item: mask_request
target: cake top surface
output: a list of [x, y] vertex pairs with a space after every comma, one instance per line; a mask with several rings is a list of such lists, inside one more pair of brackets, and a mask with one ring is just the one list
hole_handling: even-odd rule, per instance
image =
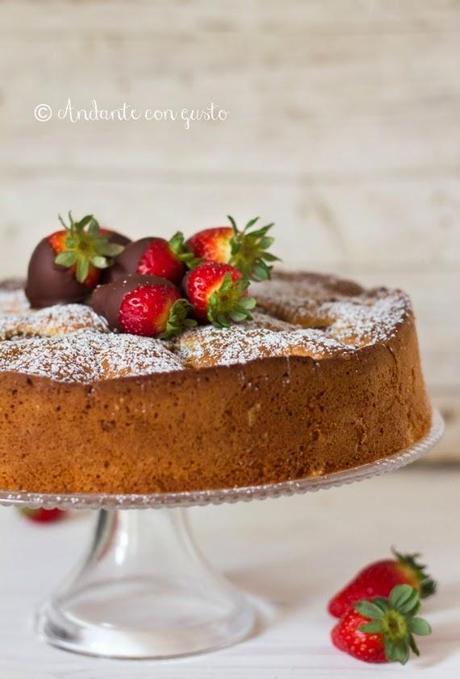
[[380, 288], [367, 290], [353, 282], [321, 274], [280, 272], [274, 275], [273, 280], [251, 285], [251, 293], [257, 298], [257, 307], [252, 320], [222, 330], [207, 324], [187, 331], [172, 341], [167, 341], [111, 332], [105, 320], [88, 306], [81, 304], [56, 305], [39, 310], [30, 309], [20, 282], [6, 282], [0, 286], [0, 372], [14, 372], [47, 377], [59, 382], [75, 382], [89, 384], [103, 380], [209, 367], [234, 365], [269, 357], [303, 356], [318, 360], [357, 351], [364, 347], [389, 340], [411, 311], [409, 298], [402, 291]]

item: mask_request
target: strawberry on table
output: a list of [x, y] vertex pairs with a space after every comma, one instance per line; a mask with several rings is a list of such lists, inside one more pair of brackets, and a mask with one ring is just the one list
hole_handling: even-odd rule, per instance
[[56, 508], [50, 509], [41, 508], [33, 509], [25, 507], [27, 508], [20, 508], [19, 512], [29, 520], [36, 523], [52, 523], [58, 521], [62, 519], [66, 516], [67, 512]]
[[340, 591], [331, 599], [328, 605], [328, 610], [333, 616], [340, 617], [352, 607], [355, 602], [365, 597], [388, 596], [395, 585], [402, 584], [407, 584], [415, 588], [419, 593], [421, 598], [425, 598], [433, 594], [436, 589], [436, 583], [426, 572], [426, 567], [418, 562], [420, 554], [402, 554], [393, 549], [394, 558], [376, 561], [365, 567]]
[[91, 297], [90, 304], [95, 311], [106, 318], [111, 329], [126, 333], [151, 337], [169, 338], [196, 324], [196, 321], [188, 317], [192, 307], [187, 300], [182, 297], [177, 287], [167, 279], [155, 276], [144, 276], [136, 274], [131, 274], [110, 284], [98, 286]]
[[25, 291], [32, 308], [40, 308], [61, 303], [73, 303], [82, 301], [99, 282], [101, 271], [112, 265], [114, 258], [122, 252], [129, 239], [122, 235], [100, 227], [98, 222], [91, 214], [76, 222], [70, 212], [68, 226], [60, 219], [64, 228], [49, 235], [41, 240], [34, 250], [29, 263], [27, 282]]
[[389, 598], [377, 597], [372, 600], [360, 600], [342, 617], [332, 630], [331, 636], [333, 644], [340, 650], [362, 661], [373, 663], [398, 662], [405, 664], [409, 658], [411, 650], [418, 656], [420, 654], [413, 635], [428, 635], [432, 632], [430, 626], [424, 619], [415, 616], [420, 606], [420, 596], [416, 589], [407, 585], [398, 585], [392, 589]]
[[195, 316], [202, 322], [209, 322], [218, 327], [228, 327], [233, 323], [237, 323], [251, 318], [251, 311], [256, 305], [255, 299], [247, 296], [248, 281], [238, 269], [228, 264], [221, 264], [210, 261], [201, 264], [187, 274], [184, 280], [184, 289], [188, 299], [192, 305]]
[[211, 261], [232, 265], [241, 271], [247, 278], [257, 281], [269, 279], [271, 274], [272, 264], [279, 259], [268, 251], [275, 240], [267, 234], [273, 226], [273, 222], [262, 227], [254, 228], [259, 218], [251, 219], [243, 229], [239, 229], [234, 219], [229, 215], [230, 226], [220, 226], [201, 230], [187, 240], [186, 245], [198, 260]]
[[108, 282], [112, 282], [131, 273], [136, 273], [144, 275], [154, 275], [166, 278], [176, 284], [180, 283], [185, 272], [185, 264], [193, 259], [193, 254], [186, 250], [184, 243], [184, 235], [178, 231], [170, 240], [158, 237], [147, 237], [130, 243], [117, 258], [115, 266], [108, 271], [106, 278]]

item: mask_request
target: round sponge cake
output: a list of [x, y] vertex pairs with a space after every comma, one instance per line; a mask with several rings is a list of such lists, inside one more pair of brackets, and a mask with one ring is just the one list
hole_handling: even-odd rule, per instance
[[239, 487], [276, 482], [339, 471], [393, 455], [423, 437], [431, 425], [431, 410], [422, 375], [413, 313], [409, 298], [402, 291], [383, 288], [366, 290], [355, 283], [330, 276], [307, 273], [279, 273], [272, 280], [251, 287], [259, 305], [253, 320], [225, 329], [203, 326], [188, 331], [171, 342], [110, 332], [104, 319], [84, 305], [65, 305], [30, 311], [20, 284], [7, 283], [0, 290], [0, 489], [55, 493], [101, 492], [110, 493], [143, 493]]

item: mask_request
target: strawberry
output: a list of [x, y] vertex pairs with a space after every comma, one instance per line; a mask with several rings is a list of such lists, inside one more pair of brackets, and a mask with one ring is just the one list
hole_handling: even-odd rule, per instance
[[71, 303], [83, 301], [88, 294], [99, 282], [101, 270], [111, 266], [114, 257], [121, 253], [129, 239], [119, 234], [101, 228], [93, 216], [88, 215], [76, 223], [69, 212], [69, 226], [65, 225], [60, 217], [64, 229], [57, 231], [42, 239], [33, 252], [29, 264], [27, 283], [25, 291], [32, 308], [40, 308], [60, 303]]
[[436, 583], [425, 571], [426, 567], [418, 562], [419, 554], [413, 554], [403, 555], [392, 549], [395, 558], [377, 561], [369, 565], [362, 570], [340, 591], [331, 599], [328, 605], [328, 610], [333, 616], [340, 617], [353, 606], [355, 602], [364, 597], [387, 596], [396, 584], [407, 584], [415, 588], [420, 594], [421, 598], [426, 598], [436, 591]]
[[109, 284], [98, 286], [91, 297], [90, 303], [95, 311], [106, 318], [111, 329], [127, 333], [152, 337], [169, 338], [196, 324], [196, 321], [188, 317], [191, 307], [188, 301], [182, 298], [178, 288], [167, 279], [154, 276], [145, 276], [132, 274]]
[[209, 261], [201, 264], [187, 274], [184, 280], [184, 289], [188, 299], [193, 307], [194, 315], [202, 322], [210, 321], [214, 325], [218, 327], [227, 327], [234, 323], [240, 322], [251, 318], [251, 311], [255, 306], [256, 302], [254, 298], [247, 296], [248, 281], [239, 270], [228, 264], [221, 264]]
[[377, 597], [372, 600], [361, 600], [340, 619], [331, 632], [332, 643], [339, 649], [360, 660], [373, 663], [398, 662], [405, 664], [409, 658], [411, 649], [418, 656], [419, 652], [413, 635], [428, 635], [432, 632], [430, 626], [424, 619], [415, 616], [420, 606], [420, 599], [418, 591], [409, 585], [398, 585], [392, 589], [389, 598]]
[[240, 270], [247, 278], [257, 281], [269, 279], [271, 275], [271, 263], [279, 259], [267, 251], [275, 240], [266, 234], [273, 226], [273, 222], [257, 229], [252, 229], [259, 218], [251, 219], [242, 230], [238, 228], [233, 218], [228, 216], [231, 226], [223, 226], [211, 228], [200, 231], [187, 240], [186, 245], [198, 260], [212, 261], [230, 264]]
[[213, 261], [220, 263], [229, 263], [232, 255], [231, 248], [231, 241], [234, 235], [234, 229], [230, 226], [222, 226], [204, 229], [198, 232], [187, 240], [187, 245], [198, 260]]
[[166, 278], [176, 284], [181, 283], [185, 270], [185, 263], [193, 258], [193, 254], [186, 251], [182, 232], [177, 232], [169, 241], [163, 238], [155, 237], [148, 237], [130, 243], [118, 257], [114, 267], [108, 271], [106, 281], [112, 282], [131, 273], [138, 273], [144, 275], [154, 275]]
[[55, 508], [51, 509], [39, 508], [35, 509], [27, 508], [20, 508], [20, 513], [30, 520], [36, 523], [50, 523], [58, 521], [62, 519], [66, 516], [66, 511]]
[[69, 226], [59, 217], [64, 229], [53, 233], [46, 239], [56, 255], [54, 263], [72, 270], [78, 282], [93, 288], [99, 279], [99, 270], [110, 267], [112, 258], [120, 254], [124, 246], [110, 241], [110, 231], [101, 229], [98, 223], [92, 215], [88, 215], [78, 222], [74, 221], [71, 212], [69, 212]]

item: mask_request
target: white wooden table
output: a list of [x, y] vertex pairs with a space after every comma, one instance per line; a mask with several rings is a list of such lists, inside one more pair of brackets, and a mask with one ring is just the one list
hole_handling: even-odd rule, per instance
[[[346, 487], [293, 498], [193, 510], [195, 533], [208, 558], [237, 585], [253, 595], [260, 609], [260, 623], [253, 637], [233, 648], [191, 659], [158, 663], [101, 660], [76, 656], [44, 646], [35, 637], [31, 627], [31, 615], [36, 605], [70, 569], [86, 546], [91, 518], [86, 514], [57, 525], [45, 527], [28, 524], [11, 509], [0, 509], [1, 552], [0, 561], [0, 679], [117, 679], [122, 678], [191, 679], [296, 679], [332, 677], [370, 679], [380, 675], [392, 677], [456, 678], [460, 676], [460, 538], [458, 523], [460, 512], [460, 468], [416, 468]], [[434, 628], [433, 636], [421, 640], [422, 656], [402, 670], [399, 665], [370, 666], [342, 655], [332, 647], [328, 636], [333, 623], [325, 608], [329, 595], [367, 561], [386, 555], [391, 543], [403, 550], [422, 550], [440, 584], [438, 596], [426, 603], [425, 614]]]

